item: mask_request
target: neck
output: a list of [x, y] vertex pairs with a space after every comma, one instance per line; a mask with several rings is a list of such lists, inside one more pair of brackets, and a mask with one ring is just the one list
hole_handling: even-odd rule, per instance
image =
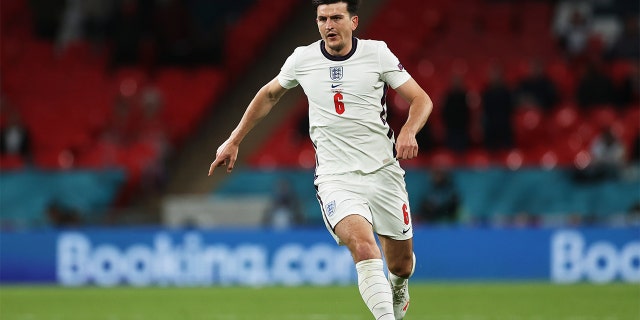
[[349, 40], [347, 45], [339, 51], [331, 50], [326, 44], [324, 40], [321, 42], [321, 50], [325, 57], [330, 60], [337, 61], [342, 61], [347, 59], [352, 56], [355, 51], [357, 47], [357, 39], [352, 36]]

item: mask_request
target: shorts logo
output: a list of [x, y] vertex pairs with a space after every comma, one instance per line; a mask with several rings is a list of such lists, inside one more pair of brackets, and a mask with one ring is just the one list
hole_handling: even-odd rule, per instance
[[334, 215], [335, 214], [335, 210], [336, 204], [335, 200], [332, 201], [326, 204], [325, 209], [328, 218]]
[[338, 66], [336, 67], [330, 67], [330, 79], [333, 81], [338, 81], [342, 79], [343, 77], [343, 68], [342, 66]]

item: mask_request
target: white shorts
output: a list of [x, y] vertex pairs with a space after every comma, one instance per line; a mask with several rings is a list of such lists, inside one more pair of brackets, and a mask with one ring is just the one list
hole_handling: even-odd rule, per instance
[[334, 232], [335, 225], [347, 216], [354, 214], [360, 215], [372, 224], [375, 233], [397, 240], [406, 240], [413, 237], [411, 216], [404, 176], [405, 172], [398, 164], [394, 163], [386, 166], [373, 173], [365, 174], [352, 172], [341, 174], [318, 176], [315, 181], [318, 199], [326, 226], [329, 231], [338, 244], [343, 244]]

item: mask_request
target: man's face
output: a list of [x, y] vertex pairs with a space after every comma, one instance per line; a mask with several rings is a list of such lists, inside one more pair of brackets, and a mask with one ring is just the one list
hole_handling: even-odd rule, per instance
[[330, 54], [339, 56], [347, 54], [350, 49], [352, 35], [358, 24], [358, 16], [351, 16], [347, 10], [347, 4], [343, 2], [338, 3], [322, 5], [318, 6], [316, 19], [321, 36], [325, 43], [325, 47]]

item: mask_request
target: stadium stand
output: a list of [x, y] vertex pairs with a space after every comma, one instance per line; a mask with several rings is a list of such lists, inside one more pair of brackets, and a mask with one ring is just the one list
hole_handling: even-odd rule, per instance
[[[242, 8], [237, 18], [225, 20], [227, 32], [223, 60], [218, 64], [193, 67], [162, 65], [150, 67], [146, 61], [129, 65], [113, 65], [112, 57], [113, 51], [108, 41], [96, 44], [82, 37], [68, 41], [62, 49], [56, 39], [43, 39], [37, 35], [36, 10], [39, 2], [17, 1], [2, 1], [2, 62], [0, 69], [2, 78], [1, 89], [3, 103], [0, 121], [4, 127], [9, 107], [15, 109], [28, 129], [32, 143], [33, 161], [26, 161], [19, 156], [3, 154], [0, 159], [1, 175], [16, 174], [17, 170], [59, 172], [62, 176], [68, 170], [86, 170], [99, 172], [104, 170], [121, 169], [126, 173], [115, 201], [123, 206], [130, 202], [131, 194], [139, 189], [145, 174], [164, 164], [167, 153], [179, 148], [198, 126], [205, 113], [210, 111], [230, 84], [252, 63], [253, 55], [263, 48], [273, 29], [283, 19], [272, 19], [274, 13], [281, 18], [295, 8], [294, 1], [248, 1], [243, 1], [223, 6], [217, 9]], [[250, 27], [257, 21], [262, 21], [264, 28]], [[141, 49], [144, 58], [148, 53]]]
[[[433, 113], [425, 130], [433, 132], [437, 150], [424, 152], [421, 160], [411, 162], [409, 166], [429, 164], [442, 153], [445, 129], [442, 122], [442, 104], [448, 81], [442, 81], [452, 74], [461, 74], [465, 80], [475, 120], [474, 127], [481, 126], [479, 114], [483, 106], [477, 97], [486, 85], [487, 74], [491, 67], [498, 64], [504, 69], [508, 84], [514, 90], [519, 80], [523, 78], [531, 61], [540, 60], [546, 65], [545, 71], [559, 91], [559, 102], [548, 112], [535, 105], [518, 104], [512, 119], [516, 143], [514, 148], [523, 152], [526, 166], [543, 166], [544, 154], [555, 154], [554, 166], [572, 167], [576, 156], [587, 148], [597, 133], [611, 125], [630, 151], [640, 122], [637, 114], [640, 107], [637, 95], [631, 102], [619, 106], [600, 105], [586, 111], [575, 106], [577, 85], [583, 69], [576, 67], [565, 56], [552, 30], [555, 11], [554, 2], [533, 0], [513, 2], [508, 1], [466, 0], [460, 3], [447, 1], [390, 1], [385, 2], [376, 19], [384, 19], [388, 24], [373, 24], [359, 37], [384, 40], [418, 82], [424, 87], [435, 103]], [[298, 141], [296, 126], [307, 113], [299, 112], [291, 116], [263, 147], [251, 156], [251, 164], [257, 168], [274, 165], [286, 168], [303, 166], [307, 144], [300, 148], [291, 148], [287, 141]], [[605, 72], [618, 84], [632, 75], [639, 61], [627, 60], [603, 61]], [[389, 113], [402, 119], [407, 107], [391, 90], [388, 99]], [[488, 156], [492, 165], [504, 165], [500, 152]], [[469, 165], [465, 161], [467, 154], [451, 156], [461, 161], [448, 161], [449, 164]], [[483, 148], [481, 135], [475, 135], [474, 153]], [[401, 123], [394, 123], [394, 119], [388, 120], [397, 133]], [[306, 110], [306, 101], [301, 101], [298, 108]], [[487, 164], [480, 160], [479, 166]], [[297, 149], [297, 154], [290, 154]]]

